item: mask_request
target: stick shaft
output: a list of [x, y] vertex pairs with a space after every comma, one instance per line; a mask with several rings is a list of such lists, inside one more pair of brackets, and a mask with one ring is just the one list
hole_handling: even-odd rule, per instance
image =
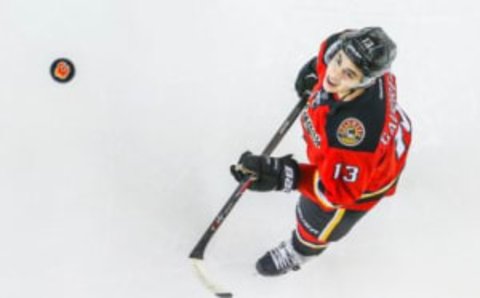
[[[247, 190], [253, 181], [252, 178], [250, 178], [240, 183], [237, 187], [202, 236], [190, 254], [190, 258], [203, 260], [205, 249], [213, 236], [224, 221], [245, 191]], [[297, 104], [285, 120], [262, 152], [262, 155], [267, 156], [271, 155], [280, 142], [286, 134], [301, 112], [304, 106], [306, 101], [302, 99]]]

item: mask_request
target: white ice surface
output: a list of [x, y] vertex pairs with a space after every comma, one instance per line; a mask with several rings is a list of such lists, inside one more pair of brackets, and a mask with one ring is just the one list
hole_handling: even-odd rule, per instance
[[[480, 197], [478, 193], [480, 165], [480, 142], [476, 134], [480, 129], [479, 3], [471, 0], [365, 0], [361, 1], [317, 0], [241, 0], [173, 1], [1, 0], [0, 15], [0, 298], [154, 298], [212, 297], [194, 276], [187, 255], [236, 185], [227, 170], [245, 148], [259, 153], [296, 102], [293, 83], [299, 68], [317, 52], [320, 41], [331, 33], [347, 28], [380, 25], [398, 42], [399, 54], [393, 69], [397, 76], [399, 100], [414, 122], [414, 140], [410, 159], [395, 198], [383, 202], [356, 227], [352, 233], [298, 273], [270, 280], [256, 275], [253, 264], [262, 253], [288, 237], [293, 226], [296, 195], [246, 193], [208, 247], [206, 261], [211, 272], [239, 298], [275, 297], [382, 298], [480, 298]], [[60, 85], [49, 77], [50, 62], [64, 56], [74, 60], [78, 74], [70, 84]], [[296, 124], [275, 153], [293, 153], [301, 160], [306, 160], [299, 128]]]

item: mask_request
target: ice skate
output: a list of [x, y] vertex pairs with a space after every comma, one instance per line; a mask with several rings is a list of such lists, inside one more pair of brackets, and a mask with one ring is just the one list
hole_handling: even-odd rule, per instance
[[262, 275], [267, 276], [275, 276], [284, 274], [292, 270], [299, 270], [301, 265], [306, 261], [308, 257], [302, 255], [297, 252], [293, 247], [290, 240], [281, 242], [279, 246], [274, 248], [266, 253], [266, 254], [257, 261], [256, 266], [257, 271]]

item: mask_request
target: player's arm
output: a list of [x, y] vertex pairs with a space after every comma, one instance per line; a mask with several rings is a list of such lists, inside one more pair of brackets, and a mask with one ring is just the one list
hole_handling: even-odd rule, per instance
[[316, 71], [317, 61], [317, 57], [314, 57], [307, 62], [301, 69], [297, 76], [295, 83], [295, 88], [298, 96], [305, 99], [309, 97], [313, 88], [318, 81], [318, 76]]

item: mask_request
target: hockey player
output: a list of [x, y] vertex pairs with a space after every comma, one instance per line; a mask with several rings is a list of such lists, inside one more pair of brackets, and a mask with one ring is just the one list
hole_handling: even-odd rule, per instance
[[332, 35], [321, 44], [318, 56], [309, 61], [300, 71], [295, 86], [298, 95], [309, 100], [300, 117], [307, 149], [308, 163], [299, 163], [290, 155], [277, 158], [255, 155], [248, 151], [242, 154], [237, 165], [230, 168], [235, 180], [242, 181], [248, 176], [254, 175], [255, 180], [249, 189], [257, 191], [281, 190], [285, 191], [298, 190], [301, 194], [296, 210], [297, 224], [291, 238], [269, 251], [257, 261], [256, 268], [259, 273], [266, 276], [274, 276], [298, 269], [306, 261], [322, 253], [332, 241], [336, 241], [343, 237], [354, 225], [361, 218], [383, 198], [394, 194], [401, 173], [405, 165], [411, 138], [411, 125], [407, 116], [397, 103], [395, 76], [388, 71], [396, 55], [396, 45], [380, 27], [368, 27], [358, 30], [349, 30]]

